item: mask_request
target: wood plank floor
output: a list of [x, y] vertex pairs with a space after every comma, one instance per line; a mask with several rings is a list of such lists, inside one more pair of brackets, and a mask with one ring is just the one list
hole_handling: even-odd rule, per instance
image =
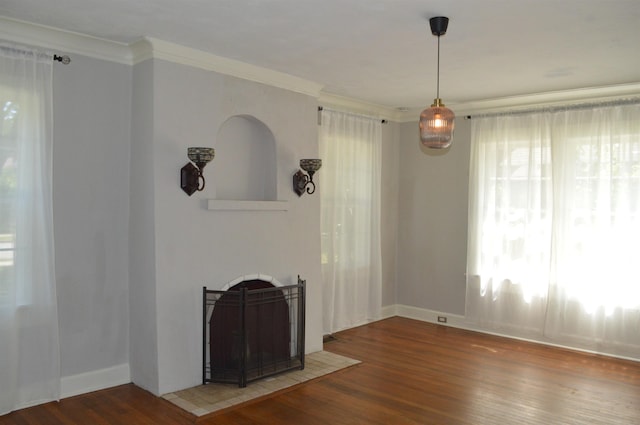
[[0, 425], [107, 425], [142, 424], [181, 425], [195, 423], [207, 425], [242, 424], [480, 424], [603, 424], [640, 424], [640, 363], [581, 353], [455, 329], [397, 317], [339, 333], [336, 340], [325, 343], [325, 350], [361, 360], [361, 364], [267, 398], [197, 419], [167, 402], [131, 385], [125, 385], [19, 411], [0, 417]]

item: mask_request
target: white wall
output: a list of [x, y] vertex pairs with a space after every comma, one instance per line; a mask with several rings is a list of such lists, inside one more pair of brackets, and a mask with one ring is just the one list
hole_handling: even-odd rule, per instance
[[397, 283], [397, 304], [462, 315], [465, 308], [465, 286], [469, 164], [470, 146], [470, 122], [458, 117], [454, 141], [451, 147], [445, 151], [427, 150], [420, 145], [416, 121], [401, 124], [400, 137], [398, 238]]
[[[132, 183], [132, 233], [151, 243], [152, 237], [147, 225], [135, 211], [147, 211], [154, 228], [154, 256], [149, 263], [154, 263], [155, 289], [144, 283], [140, 294], [134, 295], [143, 270], [132, 264], [131, 328], [133, 341], [138, 331], [153, 334], [149, 301], [141, 298], [145, 290], [150, 299], [155, 299], [157, 347], [151, 336], [132, 351], [132, 374], [136, 383], [158, 394], [198, 385], [201, 381], [202, 331], [201, 325], [202, 287], [219, 288], [238, 276], [250, 273], [266, 273], [286, 284], [295, 283], [298, 273], [307, 280], [307, 353], [322, 349], [320, 269], [319, 195], [299, 197], [291, 189], [291, 179], [301, 157], [317, 157], [317, 102], [312, 97], [162, 60], [152, 60], [135, 66], [135, 84], [145, 71], [153, 82], [152, 144], [146, 156], [153, 168], [135, 171], [146, 182], [153, 176], [152, 195], [143, 195], [148, 185]], [[289, 201], [289, 211], [210, 211], [205, 208], [206, 200], [216, 195], [206, 189], [189, 197], [179, 188], [179, 170], [187, 161], [186, 153], [189, 146], [216, 146], [215, 138], [221, 125], [230, 117], [237, 115], [250, 115], [264, 123], [272, 132], [276, 142], [278, 199]], [[158, 356], [158, 383], [136, 372], [145, 351]], [[204, 170], [206, 179], [217, 163], [228, 159], [218, 155]], [[137, 132], [134, 127], [134, 139], [143, 133], [144, 145], [148, 144], [148, 128]], [[137, 315], [138, 303], [146, 314]], [[140, 155], [133, 153], [134, 168]], [[139, 140], [133, 140], [134, 148]]]
[[132, 381], [152, 392], [157, 393], [159, 384], [158, 369], [158, 351], [157, 346], [158, 336], [156, 308], [155, 208], [154, 158], [155, 152], [153, 133], [153, 104], [154, 96], [153, 67], [151, 61], [146, 61], [133, 67], [132, 118], [130, 199], [129, 267], [130, 351], [129, 361]]
[[[316, 100], [310, 97], [230, 77], [160, 61], [146, 61], [133, 67], [74, 55], [70, 66], [56, 65], [54, 76], [54, 211], [62, 367], [62, 376], [72, 384], [67, 395], [127, 381], [129, 366], [132, 380], [156, 394], [199, 384], [201, 353], [200, 305], [201, 286], [219, 287], [242, 273], [264, 272], [286, 283], [293, 283], [298, 273], [308, 281], [307, 352], [321, 349], [321, 296], [319, 263], [319, 197], [306, 195], [299, 199], [291, 189], [291, 177], [300, 158], [317, 156]], [[273, 132], [277, 146], [277, 198], [290, 201], [288, 212], [229, 212], [204, 210], [205, 200], [215, 194], [198, 193], [190, 198], [179, 189], [179, 169], [187, 162], [186, 147], [195, 145], [214, 146], [219, 126], [230, 116], [248, 114], [260, 119]], [[210, 172], [217, 162], [226, 160], [219, 156], [204, 170]], [[114, 368], [118, 368], [116, 382], [112, 381]]]
[[[74, 55], [71, 65], [54, 64], [53, 199], [57, 290], [61, 355], [61, 375], [68, 378], [128, 364], [129, 358], [128, 280], [129, 154], [131, 111], [131, 66]], [[63, 395], [67, 389], [63, 384]]]

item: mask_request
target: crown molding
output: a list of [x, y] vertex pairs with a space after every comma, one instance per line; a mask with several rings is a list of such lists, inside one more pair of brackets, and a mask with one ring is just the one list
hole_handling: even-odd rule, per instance
[[131, 44], [119, 43], [55, 28], [7, 18], [0, 16], [0, 39], [22, 44], [41, 47], [63, 53], [74, 53], [89, 57], [130, 65], [152, 58], [156, 58], [237, 77], [315, 97], [319, 96], [322, 85], [314, 82], [276, 71], [225, 58], [194, 49], [152, 38], [144, 38]]
[[160, 59], [193, 67], [216, 72], [296, 92], [314, 97], [318, 97], [322, 88], [321, 84], [280, 72], [230, 59], [187, 47], [152, 38], [146, 37], [130, 46], [133, 53], [133, 63], [135, 64], [151, 58]]
[[69, 31], [12, 19], [0, 17], [0, 38], [11, 42], [40, 47], [56, 51], [60, 53], [74, 53], [89, 57], [130, 65], [132, 64], [132, 55], [131, 50], [127, 44], [114, 42]]
[[75, 53], [85, 56], [130, 65], [152, 58], [156, 58], [238, 77], [315, 97], [319, 95], [323, 85], [283, 73], [225, 58], [194, 49], [152, 38], [144, 38], [132, 44], [119, 43], [55, 28], [7, 18], [0, 16], [0, 39], [22, 44], [41, 47], [63, 53]]
[[[448, 102], [447, 104], [459, 117], [476, 114], [484, 114], [557, 106], [566, 106], [576, 104], [592, 102], [603, 102], [628, 98], [640, 97], [640, 83], [625, 84], [549, 92], [467, 102]], [[320, 105], [338, 108], [351, 112], [374, 116], [401, 123], [419, 121], [419, 116], [424, 108], [420, 107], [404, 109], [397, 109], [369, 103], [328, 93], [321, 93], [319, 99]]]
[[402, 116], [403, 112], [398, 109], [376, 104], [370, 103], [356, 99], [345, 97], [330, 93], [321, 92], [318, 98], [319, 105], [331, 108], [331, 107], [349, 112], [372, 116], [376, 118], [385, 119], [392, 121], [397, 121]]
[[601, 102], [640, 96], [640, 83], [626, 84], [595, 87], [531, 94], [522, 96], [517, 96], [462, 103], [456, 105], [452, 105], [451, 108], [456, 108], [456, 113], [466, 115], [474, 113], [487, 113], [498, 112], [506, 110], [514, 110], [530, 108], [539, 108], [583, 103], [590, 102]]
[[[565, 106], [591, 102], [603, 102], [627, 98], [640, 97], [640, 83], [624, 84], [576, 89], [532, 94], [526, 95], [457, 103], [448, 102], [448, 106], [459, 116], [478, 114], [485, 114], [558, 106]], [[399, 118], [400, 122], [417, 121], [422, 109], [415, 108], [404, 112]]]
[[[0, 39], [22, 44], [42, 47], [59, 53], [78, 54], [89, 57], [129, 65], [133, 65], [148, 59], [155, 58], [229, 75], [315, 97], [321, 105], [378, 117], [398, 122], [406, 122], [417, 121], [423, 108], [414, 108], [403, 110], [365, 102], [360, 100], [323, 92], [321, 84], [284, 73], [226, 58], [183, 46], [152, 38], [144, 38], [132, 44], [118, 43], [78, 33], [0, 16]], [[613, 100], [628, 97], [640, 97], [640, 83], [635, 83], [567, 90], [457, 103], [448, 103], [449, 107], [459, 116], [531, 108]]]

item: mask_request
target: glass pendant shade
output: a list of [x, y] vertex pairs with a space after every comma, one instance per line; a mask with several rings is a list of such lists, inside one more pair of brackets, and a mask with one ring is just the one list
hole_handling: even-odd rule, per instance
[[440, 16], [429, 19], [432, 34], [438, 36], [437, 76], [437, 96], [430, 108], [423, 110], [420, 116], [419, 129], [421, 143], [427, 148], [438, 149], [448, 148], [451, 144], [453, 140], [455, 114], [443, 104], [439, 96], [440, 70], [440, 37], [445, 34], [448, 26], [449, 18]]
[[437, 98], [430, 108], [423, 110], [420, 116], [419, 126], [420, 138], [422, 144], [427, 148], [440, 149], [448, 148], [451, 144], [453, 140], [455, 114], [448, 108]]

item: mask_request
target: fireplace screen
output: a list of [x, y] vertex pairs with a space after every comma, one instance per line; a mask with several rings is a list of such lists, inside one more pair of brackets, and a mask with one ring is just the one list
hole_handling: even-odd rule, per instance
[[236, 383], [243, 388], [250, 382], [268, 376], [294, 369], [304, 369], [305, 289], [305, 281], [298, 278], [298, 284], [294, 285], [277, 287], [266, 281], [258, 279], [245, 280], [225, 291], [203, 289], [203, 382]]

